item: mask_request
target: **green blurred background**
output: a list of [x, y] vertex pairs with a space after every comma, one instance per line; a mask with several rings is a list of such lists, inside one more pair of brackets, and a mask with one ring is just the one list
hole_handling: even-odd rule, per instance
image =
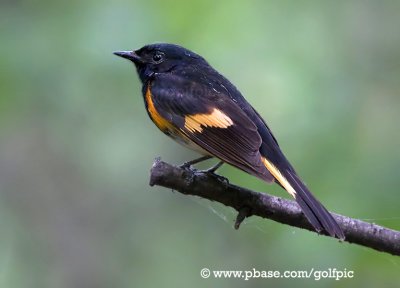
[[[202, 55], [217, 69], [231, 80], [267, 120], [288, 157], [314, 193], [330, 209], [341, 214], [366, 220], [395, 229], [400, 229], [399, 193], [400, 179], [400, 80], [400, 1], [153, 1], [3, 1], [0, 9], [0, 287], [233, 287], [284, 286], [311, 287], [400, 287], [400, 259], [383, 253], [337, 241], [295, 228], [253, 217], [246, 220], [239, 231], [232, 229], [235, 212], [215, 203], [148, 186], [149, 170], [156, 155], [171, 163], [181, 163], [196, 156], [162, 135], [147, 117], [140, 92], [140, 84], [132, 65], [111, 54], [116, 50], [135, 49], [152, 42], [170, 42], [180, 44]], [[201, 279], [199, 272], [202, 267], [219, 270], [299, 270], [332, 268], [354, 270], [354, 278], [346, 280], [277, 279], [225, 280]], [[286, 197], [279, 187], [269, 186], [233, 168], [225, 166], [219, 171], [236, 184]]]

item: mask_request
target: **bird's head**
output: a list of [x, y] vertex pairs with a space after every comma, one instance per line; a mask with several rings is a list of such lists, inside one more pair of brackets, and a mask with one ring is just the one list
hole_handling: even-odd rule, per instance
[[115, 55], [125, 58], [133, 62], [135, 65], [142, 82], [146, 82], [150, 77], [156, 73], [167, 73], [172, 72], [179, 67], [183, 68], [201, 64], [208, 64], [202, 57], [191, 51], [175, 44], [158, 43], [156, 44], [147, 45], [135, 51], [122, 51], [114, 52]]

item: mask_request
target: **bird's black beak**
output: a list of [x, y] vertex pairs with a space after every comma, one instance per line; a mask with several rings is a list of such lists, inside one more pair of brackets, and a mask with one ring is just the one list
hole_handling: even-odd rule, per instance
[[117, 51], [112, 53], [123, 58], [130, 60], [136, 64], [144, 63], [143, 62], [141, 58], [141, 57], [136, 54], [135, 51]]

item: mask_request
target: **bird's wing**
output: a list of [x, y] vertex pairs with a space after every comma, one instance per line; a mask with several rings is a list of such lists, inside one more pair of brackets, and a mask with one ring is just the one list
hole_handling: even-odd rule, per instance
[[174, 126], [190, 140], [211, 154], [234, 166], [266, 181], [271, 182], [275, 179], [266, 168], [259, 150], [262, 143], [261, 137], [256, 126], [234, 101], [221, 92], [217, 92], [209, 86], [193, 81], [172, 75], [157, 76], [168, 79], [155, 79], [149, 83], [144, 92], [151, 98], [154, 106], [159, 114]]

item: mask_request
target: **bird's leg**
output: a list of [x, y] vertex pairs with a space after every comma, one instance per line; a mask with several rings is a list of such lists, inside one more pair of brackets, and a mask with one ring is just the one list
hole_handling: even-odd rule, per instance
[[219, 161], [218, 163], [206, 170], [204, 170], [204, 172], [211, 173], [215, 173], [217, 169], [219, 169], [224, 163], [223, 161]]
[[184, 163], [181, 165], [179, 166], [182, 168], [188, 168], [193, 165], [212, 158], [214, 157], [210, 155], [208, 155], [198, 158], [195, 159]]
[[219, 162], [210, 168], [208, 169], [199, 171], [199, 172], [206, 173], [211, 176], [226, 184], [229, 184], [229, 180], [225, 177], [217, 174], [214, 172], [224, 164], [224, 162], [223, 161], [219, 161]]

